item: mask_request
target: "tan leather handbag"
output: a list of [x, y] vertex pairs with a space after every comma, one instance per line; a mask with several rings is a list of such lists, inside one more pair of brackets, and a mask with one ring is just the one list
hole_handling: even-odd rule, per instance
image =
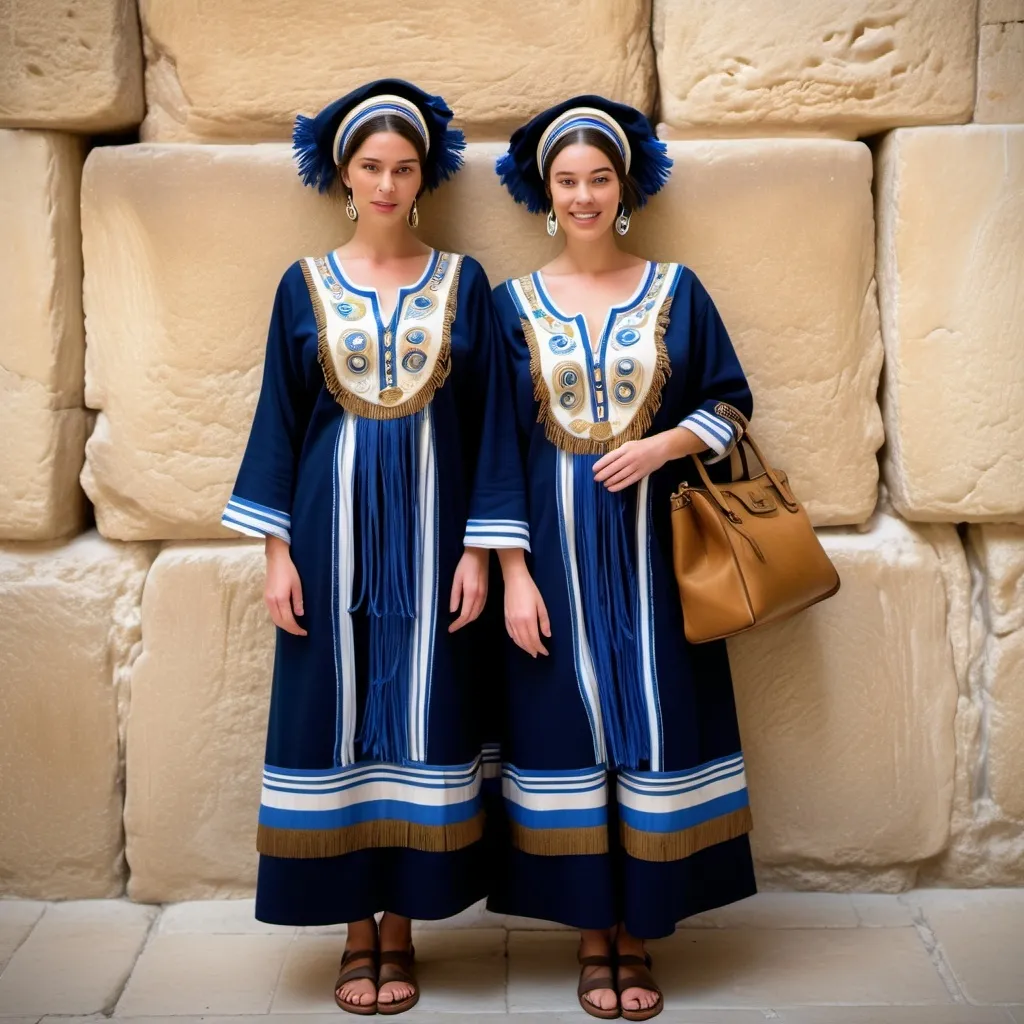
[[839, 575], [818, 541], [805, 511], [790, 491], [786, 473], [772, 468], [748, 432], [739, 443], [750, 447], [761, 466], [761, 472], [752, 478], [742, 446], [743, 477], [728, 484], [713, 484], [701, 459], [691, 455], [702, 485], [692, 486], [684, 481], [671, 497], [674, 565], [682, 604], [685, 637], [694, 644], [732, 636], [766, 623], [779, 621], [838, 592]]

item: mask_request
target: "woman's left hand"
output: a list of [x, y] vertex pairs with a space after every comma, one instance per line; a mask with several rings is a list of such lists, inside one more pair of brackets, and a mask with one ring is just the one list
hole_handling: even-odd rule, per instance
[[450, 613], [460, 612], [459, 617], [449, 625], [449, 634], [454, 632], [478, 618], [482, 612], [486, 602], [488, 590], [489, 551], [481, 548], [466, 548], [454, 575], [450, 601]]
[[656, 434], [651, 437], [630, 441], [599, 459], [594, 466], [594, 478], [596, 482], [603, 483], [609, 492], [618, 492], [660, 469], [670, 457], [662, 435]]

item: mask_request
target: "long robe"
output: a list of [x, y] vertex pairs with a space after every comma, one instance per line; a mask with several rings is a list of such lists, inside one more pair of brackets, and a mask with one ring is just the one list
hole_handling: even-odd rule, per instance
[[670, 495], [692, 470], [688, 459], [671, 463], [616, 495], [593, 481], [593, 465], [601, 455], [628, 441], [684, 424], [709, 446], [705, 458], [719, 478], [752, 410], [751, 393], [719, 313], [694, 273], [681, 265], [650, 263], [633, 298], [610, 310], [593, 349], [584, 319], [558, 311], [538, 273], [502, 284], [494, 291], [500, 329], [512, 363], [517, 438], [525, 476], [532, 553], [526, 557], [551, 619], [550, 655], [532, 658], [510, 643], [507, 658], [507, 721], [501, 778], [508, 837], [489, 907], [500, 912], [554, 920], [580, 928], [607, 928], [621, 921], [638, 937], [663, 937], [687, 916], [748, 896], [756, 890], [748, 841], [751, 819], [725, 642], [691, 645], [684, 639], [680, 601], [672, 567]]
[[480, 265], [468, 257], [434, 251], [420, 282], [400, 290], [394, 314], [386, 323], [375, 291], [352, 282], [332, 255], [298, 261], [284, 273], [273, 307], [262, 386], [244, 458], [222, 522], [244, 534], [285, 539], [302, 583], [305, 637], [278, 630], [257, 845], [260, 852], [256, 914], [264, 922], [304, 925], [354, 921], [383, 909], [425, 920], [450, 916], [485, 895], [482, 789], [486, 778], [498, 775], [498, 749], [485, 745], [480, 715], [489, 680], [477, 652], [482, 644], [477, 623], [450, 635], [448, 605], [454, 572], [465, 548], [529, 547], [520, 467], [515, 455], [505, 358], [495, 358], [495, 324], [489, 286]]

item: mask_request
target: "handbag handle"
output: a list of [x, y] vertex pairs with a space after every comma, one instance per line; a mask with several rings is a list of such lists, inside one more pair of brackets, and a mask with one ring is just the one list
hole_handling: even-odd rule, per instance
[[[799, 511], [799, 505], [768, 462], [757, 444], [749, 433], [745, 432], [739, 443], [748, 443], [778, 494], [785, 509], [793, 514]], [[690, 457], [697, 469], [704, 486], [725, 516], [735, 524], [741, 520], [729, 507], [717, 486], [711, 481], [703, 462], [697, 455], [691, 453]], [[744, 469], [749, 479], [749, 469], [744, 458]]]

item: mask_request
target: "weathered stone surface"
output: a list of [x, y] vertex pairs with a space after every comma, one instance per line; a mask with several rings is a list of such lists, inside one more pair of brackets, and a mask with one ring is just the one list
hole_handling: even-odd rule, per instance
[[0, 126], [53, 128], [92, 133], [126, 128], [140, 123], [144, 112], [142, 56], [135, 4], [121, 0], [89, 0], [88, 4], [73, 0], [0, 0]]
[[1011, 520], [1024, 518], [1024, 293], [1020, 273], [1024, 260], [1024, 127], [964, 127], [899, 130], [888, 136], [880, 150], [877, 207], [879, 229], [878, 278], [886, 359], [884, 410], [888, 443], [884, 471], [896, 510], [907, 519], [931, 521]]
[[979, 44], [977, 94], [974, 121], [981, 123], [1001, 124], [1024, 122], [1024, 0], [980, 0], [979, 17]]
[[[218, 524], [245, 442], [261, 374], [265, 328], [278, 276], [297, 255], [327, 251], [352, 231], [340, 204], [301, 187], [284, 145], [233, 147], [144, 145], [94, 151], [86, 165], [83, 189], [88, 406], [101, 410], [87, 453], [83, 484], [95, 503], [100, 532], [119, 539], [227, 537]], [[790, 476], [817, 523], [851, 523], [866, 520], [874, 505], [881, 423], [874, 397], [881, 358], [872, 280], [871, 164], [866, 147], [833, 141], [673, 143], [679, 174], [663, 196], [635, 218], [628, 244], [646, 255], [687, 260], [702, 275], [722, 309], [752, 379], [758, 403], [758, 434]], [[473, 144], [463, 174], [424, 204], [422, 235], [434, 244], [479, 256], [493, 282], [537, 267], [557, 250], [538, 217], [530, 217], [508, 199], [492, 172], [498, 144]], [[758, 199], [769, 176], [778, 199], [769, 207]]]
[[21, 544], [0, 546], [0, 775], [5, 781], [0, 793], [0, 894], [50, 899], [117, 896], [124, 885], [119, 717], [127, 702], [127, 674], [139, 637], [139, 609], [143, 580], [153, 553], [144, 545], [114, 545], [89, 532], [64, 545]]
[[273, 629], [262, 601], [265, 566], [262, 543], [171, 545], [160, 551], [147, 580], [142, 605], [143, 649], [132, 670], [132, 699], [127, 732], [125, 823], [130, 897], [147, 903], [246, 895], [254, 888], [256, 868], [255, 836], [273, 653]]
[[970, 120], [974, 100], [977, 0], [934, 0], [926, 5], [909, 0], [797, 0], [776, 0], [723, 4], [708, 0], [654, 0], [653, 34], [660, 86], [660, 111], [669, 137], [760, 136], [784, 134], [831, 135], [852, 139], [902, 125], [961, 123]]
[[913, 882], [916, 864], [939, 853], [949, 838], [955, 755], [953, 727], [959, 675], [967, 669], [970, 579], [956, 531], [947, 525], [913, 528], [892, 517], [878, 515], [866, 533], [823, 531], [821, 538], [843, 579], [839, 594], [786, 622], [754, 631], [729, 643], [755, 822], [752, 840], [765, 882], [792, 888], [904, 888]]
[[875, 453], [882, 443], [881, 419], [875, 396], [882, 360], [873, 274], [874, 248], [870, 153], [864, 145], [831, 140], [760, 140], [670, 143], [675, 172], [664, 190], [635, 218], [628, 237], [628, 248], [650, 257], [683, 261], [696, 270], [718, 305], [751, 382], [755, 399], [754, 432], [769, 458], [787, 470], [797, 494], [818, 526], [865, 522], [875, 507], [878, 473]]
[[654, 60], [650, 42], [650, 0], [589, 0], [569, 6], [542, 0], [525, 0], [517, 5], [483, 4], [470, 9], [460, 0], [416, 0], [388, 8], [368, 0], [353, 0], [345, 6], [343, 21], [333, 25], [301, 0], [256, 5], [239, 0], [223, 0], [212, 7], [195, 0], [141, 0], [140, 10], [145, 40], [147, 108], [142, 137], [154, 141], [259, 141], [289, 138], [295, 112], [311, 113], [364, 82], [384, 75], [409, 79], [429, 91], [443, 94], [459, 122], [477, 137], [499, 138], [540, 110], [576, 93], [597, 92], [650, 111], [655, 95]]
[[0, 540], [49, 540], [81, 529], [85, 503], [77, 479], [82, 464], [85, 435], [85, 413], [82, 407], [83, 331], [81, 297], [82, 278], [79, 192], [83, 152], [79, 139], [51, 132], [0, 130], [0, 308], [5, 312], [0, 330], [0, 434], [6, 441], [0, 449]]

